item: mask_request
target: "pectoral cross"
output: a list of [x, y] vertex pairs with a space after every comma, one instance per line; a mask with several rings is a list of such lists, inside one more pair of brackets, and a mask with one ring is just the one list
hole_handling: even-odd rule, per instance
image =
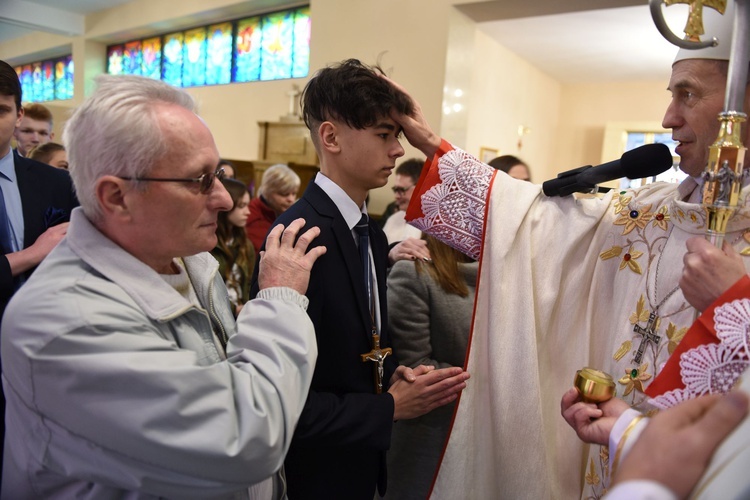
[[648, 342], [652, 342], [658, 345], [660, 337], [655, 334], [655, 331], [659, 318], [656, 314], [651, 312], [646, 327], [644, 328], [637, 324], [634, 326], [633, 331], [642, 336], [641, 341], [634, 358], [635, 364], [640, 364]]
[[377, 334], [372, 334], [372, 351], [362, 354], [361, 353], [362, 362], [374, 362], [375, 380], [375, 385], [376, 393], [378, 394], [382, 393], [382, 384], [384, 373], [384, 367], [383, 365], [386, 357], [392, 353], [392, 348], [380, 348], [380, 336]]

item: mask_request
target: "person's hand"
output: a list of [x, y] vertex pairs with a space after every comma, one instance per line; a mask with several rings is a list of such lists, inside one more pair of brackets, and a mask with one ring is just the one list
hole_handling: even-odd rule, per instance
[[411, 100], [413, 107], [412, 113], [409, 116], [393, 110], [390, 117], [402, 127], [404, 134], [411, 145], [423, 152], [427, 158], [432, 158], [440, 146], [441, 142], [441, 138], [435, 134], [426, 120], [419, 104], [404, 88], [384, 75], [379, 75], [397, 90], [405, 94]]
[[36, 239], [34, 243], [26, 248], [6, 255], [13, 276], [16, 276], [38, 265], [66, 235], [70, 222], [66, 222], [50, 227]]
[[392, 247], [389, 252], [388, 257], [391, 265], [400, 260], [417, 260], [430, 261], [431, 259], [430, 253], [426, 241], [418, 238], [407, 238]]
[[618, 398], [613, 398], [599, 405], [584, 402], [577, 389], [573, 387], [564, 394], [561, 401], [561, 413], [566, 422], [573, 428], [580, 439], [585, 442], [603, 445], [607, 445], [611, 431], [620, 415], [630, 407], [627, 403]]
[[68, 221], [60, 224], [50, 227], [36, 239], [34, 243], [28, 248], [32, 248], [40, 255], [39, 262], [50, 253], [53, 248], [63, 239], [66, 234], [70, 223]]
[[310, 228], [295, 241], [296, 236], [305, 223], [304, 219], [299, 218], [291, 223], [286, 229], [280, 224], [274, 227], [267, 237], [264, 251], [260, 252], [260, 257], [258, 281], [259, 289], [281, 286], [292, 288], [301, 294], [305, 293], [309, 284], [310, 272], [315, 261], [326, 252], [326, 248], [322, 246], [313, 247], [308, 253], [307, 249], [310, 244], [320, 233], [319, 227]]
[[418, 376], [422, 375], [434, 370], [434, 366], [428, 365], [421, 365], [413, 369], [403, 365], [399, 365], [391, 377], [390, 381], [390, 385], [394, 385], [398, 379], [403, 380], [411, 383], [415, 381]]
[[714, 452], [721, 442], [742, 420], [748, 409], [748, 400], [745, 393], [737, 391], [724, 396], [718, 395], [703, 396], [680, 404], [655, 416], [636, 441], [616, 473], [614, 484], [628, 480], [652, 480], [660, 483], [671, 490], [680, 498], [686, 498], [702, 476]]
[[742, 258], [730, 244], [724, 242], [723, 249], [719, 249], [702, 237], [693, 237], [687, 240], [687, 252], [683, 258], [684, 268], [679, 284], [687, 301], [698, 310], [702, 311], [709, 307], [716, 299], [747, 273]]
[[408, 370], [402, 370], [400, 375], [391, 378], [392, 384], [388, 391], [394, 399], [394, 420], [398, 420], [415, 418], [425, 414], [434, 409], [454, 401], [457, 397], [459, 392], [465, 388], [470, 375], [458, 367], [439, 369], [430, 369], [433, 367], [417, 367], [411, 373], [417, 377], [412, 381], [402, 377], [408, 375]]

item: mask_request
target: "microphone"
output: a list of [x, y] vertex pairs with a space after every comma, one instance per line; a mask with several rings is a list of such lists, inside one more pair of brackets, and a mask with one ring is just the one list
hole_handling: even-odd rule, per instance
[[595, 167], [590, 166], [584, 166], [558, 174], [556, 179], [545, 181], [542, 186], [545, 196], [568, 196], [575, 192], [591, 193], [596, 192], [597, 184], [624, 177], [631, 179], [636, 179], [658, 175], [672, 167], [673, 159], [669, 148], [663, 144], [648, 144], [624, 153], [621, 158]]

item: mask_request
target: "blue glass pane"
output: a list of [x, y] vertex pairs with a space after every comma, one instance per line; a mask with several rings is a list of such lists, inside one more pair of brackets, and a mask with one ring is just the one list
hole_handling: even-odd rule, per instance
[[185, 37], [183, 59], [183, 87], [205, 85], [206, 79], [206, 28], [199, 28], [185, 32]]
[[162, 74], [162, 78], [165, 82], [178, 87], [182, 86], [183, 37], [183, 33], [175, 33], [165, 36], [165, 40], [163, 53], [164, 61]]
[[142, 43], [142, 75], [154, 79], [160, 79], [161, 75], [161, 37], [154, 37], [156, 38], [144, 39]]
[[116, 46], [112, 46], [108, 48], [107, 61], [107, 74], [118, 75], [123, 73], [123, 45], [118, 45]]
[[234, 82], [241, 82], [256, 81], [260, 79], [261, 49], [261, 42], [260, 17], [253, 17], [238, 22], [237, 27], [237, 35], [235, 43], [235, 69]]
[[311, 26], [310, 13], [309, 7], [300, 9], [295, 13], [294, 28], [294, 38], [293, 57], [292, 78], [299, 78], [306, 77], [309, 72], [309, 58], [310, 54], [309, 50]]
[[41, 62], [32, 63], [32, 86], [31, 97], [28, 101], [35, 102], [39, 102], [43, 100], [43, 78], [42, 67]]
[[294, 28], [294, 17], [292, 12], [281, 12], [264, 17], [262, 25], [262, 53], [261, 80], [270, 80], [286, 78], [290, 78], [292, 74], [292, 52]]
[[230, 83], [231, 77], [232, 49], [233, 45], [232, 38], [232, 23], [224, 23], [210, 26], [208, 30], [207, 53], [206, 84], [225, 84]]
[[22, 97], [24, 101], [28, 101], [32, 91], [32, 83], [31, 64], [15, 68], [19, 78], [22, 89]]
[[46, 101], [55, 100], [55, 70], [53, 61], [44, 61], [42, 64], [43, 81], [42, 86], [42, 100]]
[[74, 65], [73, 61], [72, 56], [68, 56], [62, 60], [65, 66], [65, 82], [64, 89], [63, 93], [57, 96], [58, 99], [72, 99], [74, 95]]
[[125, 44], [123, 56], [123, 73], [133, 75], [141, 75], [142, 58], [141, 41], [135, 41]]

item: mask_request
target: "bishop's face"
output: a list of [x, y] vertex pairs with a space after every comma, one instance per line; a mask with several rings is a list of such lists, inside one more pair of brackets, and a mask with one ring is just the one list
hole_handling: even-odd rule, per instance
[[722, 111], [726, 84], [726, 65], [720, 61], [697, 59], [687, 59], [676, 62], [673, 66], [668, 89], [673, 96], [662, 123], [663, 127], [672, 129], [672, 139], [679, 142], [675, 151], [680, 157], [680, 169], [692, 176], [698, 176], [705, 168], [708, 162], [709, 146], [716, 140], [719, 130], [718, 114]]

